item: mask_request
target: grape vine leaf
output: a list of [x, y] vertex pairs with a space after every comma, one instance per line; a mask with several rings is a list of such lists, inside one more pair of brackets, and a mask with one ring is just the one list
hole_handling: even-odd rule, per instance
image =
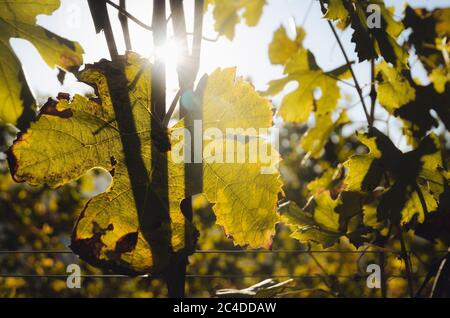
[[243, 11], [242, 16], [248, 26], [255, 26], [261, 17], [263, 12], [263, 8], [266, 3], [266, 0], [237, 0], [227, 1], [205, 0], [205, 9], [212, 5], [214, 6], [213, 12], [213, 16], [215, 20], [214, 27], [215, 31], [221, 35], [225, 35], [230, 40], [234, 40], [236, 25], [240, 22], [241, 18], [240, 12]]
[[404, 124], [404, 132], [409, 138], [409, 143], [413, 144], [425, 136], [430, 129], [438, 126], [438, 120], [431, 114], [431, 110], [435, 111], [439, 118], [444, 124], [446, 128], [450, 131], [450, 108], [447, 103], [450, 99], [450, 86], [444, 83], [443, 87], [436, 88], [436, 83], [424, 86], [417, 83], [412, 77], [410, 71], [404, 70], [400, 72], [393, 68], [383, 63], [377, 68], [378, 75], [377, 78], [377, 91], [380, 104], [390, 113], [402, 119]]
[[314, 196], [313, 203], [307, 204], [312, 207], [312, 212], [306, 211], [309, 207], [302, 209], [294, 202], [289, 202], [280, 206], [280, 210], [282, 221], [292, 230], [291, 237], [305, 243], [310, 242], [321, 244], [324, 248], [328, 248], [338, 243], [341, 237], [347, 237], [357, 246], [361, 245], [364, 240], [363, 236], [367, 229], [360, 226], [360, 222], [355, 226], [351, 220], [356, 217], [361, 218], [361, 203], [359, 194], [348, 192], [343, 192], [335, 199], [332, 198], [329, 191], [324, 191]]
[[7, 123], [16, 124], [21, 128], [26, 126], [25, 121], [34, 118], [34, 100], [26, 81], [20, 62], [14, 53], [9, 41], [12, 38], [20, 38], [29, 41], [36, 48], [43, 59], [50, 67], [58, 67], [65, 70], [77, 69], [83, 62], [82, 56], [83, 51], [79, 44], [65, 39], [36, 24], [36, 16], [40, 14], [50, 14], [58, 8], [60, 4], [59, 0], [45, 0], [40, 2], [24, 1], [9, 1], [3, 4], [0, 9], [0, 27], [2, 31], [0, 35], [0, 66], [2, 70], [0, 77], [2, 84], [0, 88], [0, 120]]
[[[284, 69], [286, 76], [280, 79], [269, 81], [269, 87], [264, 94], [273, 96], [280, 93], [288, 83], [295, 81], [299, 84], [297, 88], [283, 97], [278, 113], [286, 122], [299, 123], [304, 123], [313, 111], [318, 115], [322, 115], [332, 112], [335, 108], [340, 97], [340, 91], [337, 83], [339, 79], [344, 79], [349, 77], [350, 73], [347, 65], [338, 68], [328, 72], [323, 71], [317, 64], [313, 55], [308, 49], [300, 48], [287, 62]], [[314, 93], [320, 88], [321, 96], [315, 99]]]
[[314, 196], [321, 193], [325, 191], [330, 191], [332, 197], [335, 193], [336, 188], [339, 192], [339, 185], [341, 182], [343, 171], [342, 166], [339, 166], [336, 168], [331, 167], [328, 163], [324, 163], [325, 168], [323, 173], [312, 181], [307, 184], [307, 188], [310, 194]]
[[[81, 213], [73, 233], [71, 248], [91, 264], [133, 274], [161, 270], [166, 266], [172, 253], [190, 253], [194, 250], [197, 234], [193, 225], [185, 219], [180, 206], [185, 196], [185, 163], [175, 160], [176, 145], [184, 144], [183, 120], [167, 131], [152, 124], [150, 108], [150, 64], [133, 53], [114, 63], [104, 60], [89, 66], [79, 74], [79, 79], [95, 87], [98, 97], [89, 99], [76, 95], [71, 102], [64, 94], [59, 102], [50, 100], [42, 109], [38, 121], [32, 124], [29, 130], [17, 139], [7, 155], [14, 180], [35, 185], [44, 183], [54, 187], [60, 186], [80, 177], [92, 168], [100, 167], [112, 173], [113, 181], [109, 189], [88, 202]], [[263, 162], [245, 163], [225, 163], [210, 161], [206, 155], [203, 166], [203, 189], [216, 214], [217, 220], [239, 245], [269, 246], [278, 220], [276, 204], [281, 185], [274, 161], [266, 164], [271, 173], [262, 174]], [[235, 69], [216, 70], [208, 79], [202, 92], [204, 129], [210, 128], [259, 127], [271, 125], [271, 104], [256, 93], [253, 87], [242, 79], [235, 79]], [[222, 156], [236, 150], [224, 147], [225, 139], [216, 138], [205, 142], [205, 154], [209, 148], [214, 156]], [[124, 87], [130, 87], [128, 103], [122, 96], [119, 100], [116, 92], [122, 92]], [[126, 84], [120, 79], [121, 69], [126, 75]], [[245, 110], [248, 119], [240, 118]], [[127, 116], [127, 109], [131, 110], [131, 118]], [[250, 143], [241, 142], [246, 148]], [[161, 167], [167, 163], [167, 171]], [[274, 150], [270, 154], [279, 156]]]
[[327, 9], [325, 13], [324, 18], [335, 21], [335, 20], [339, 21], [338, 26], [341, 29], [345, 29], [348, 25], [348, 12], [345, 6], [344, 5], [343, 1], [339, 0], [329, 0]]
[[447, 101], [450, 100], [450, 86], [445, 82], [437, 82], [424, 86], [419, 84], [413, 79], [409, 70], [399, 70], [383, 62], [376, 66], [376, 87], [378, 99], [381, 105], [390, 113], [402, 119], [404, 124], [404, 132], [408, 137], [408, 142], [412, 144], [424, 137], [427, 132], [433, 127], [438, 127], [438, 120], [431, 114], [431, 110], [435, 111], [439, 118], [444, 124], [448, 131], [450, 128], [450, 108]]
[[378, 100], [381, 105], [388, 110], [388, 112], [392, 114], [397, 108], [415, 100], [416, 96], [415, 90], [407, 79], [395, 68], [383, 61], [376, 66], [376, 70], [377, 84], [376, 88]]
[[296, 36], [294, 40], [291, 40], [288, 36], [284, 27], [285, 26], [280, 26], [274, 33], [273, 38], [269, 46], [269, 59], [272, 64], [278, 64], [285, 65], [288, 60], [293, 56], [301, 46], [305, 36], [305, 32], [303, 28], [299, 27], [296, 28]]
[[403, 120], [407, 135], [411, 137], [410, 143], [414, 144], [415, 140], [419, 140], [433, 127], [437, 127], [439, 123], [437, 119], [430, 113], [433, 109], [439, 118], [445, 126], [448, 131], [450, 131], [450, 108], [448, 102], [450, 99], [450, 86], [446, 85], [444, 92], [440, 93], [436, 91], [433, 84], [430, 84], [426, 86], [418, 85], [412, 82], [412, 86], [416, 92], [416, 99], [400, 107], [394, 111], [394, 115], [402, 119]]
[[[269, 101], [258, 94], [250, 84], [240, 78], [236, 78], [235, 68], [214, 71], [209, 77], [202, 96], [203, 106], [203, 129], [205, 133], [209, 130], [221, 133], [225, 138], [218, 138], [210, 140], [205, 136], [204, 144], [203, 183], [203, 190], [210, 202], [214, 204], [213, 209], [217, 218], [216, 222], [224, 227], [225, 232], [233, 238], [235, 244], [253, 247], [269, 247], [275, 232], [275, 224], [280, 220], [276, 210], [278, 195], [281, 190], [280, 176], [276, 168], [279, 156], [275, 149], [260, 136], [262, 131], [269, 129], [272, 125], [272, 107]], [[252, 155], [256, 155], [252, 141], [257, 141], [259, 149], [266, 147], [268, 157], [264, 158], [260, 153], [251, 159]], [[231, 129], [236, 131], [237, 139], [236, 148], [229, 148], [226, 144], [231, 141], [229, 135]], [[236, 158], [235, 163], [229, 163], [225, 160], [221, 162], [210, 160], [217, 157], [222, 158]], [[243, 157], [239, 158], [243, 152]]]
[[434, 242], [438, 239], [448, 245], [450, 244], [450, 185], [449, 180], [447, 175], [447, 181], [444, 185], [444, 190], [440, 196], [438, 209], [434, 212], [426, 216], [424, 223], [418, 225], [416, 229], [415, 233], [420, 236]]
[[426, 214], [435, 210], [439, 201], [439, 197], [443, 190], [444, 177], [441, 173], [442, 165], [439, 140], [435, 135], [431, 134], [422, 139], [417, 148], [407, 153], [402, 153], [391, 141], [388, 137], [375, 128], [371, 128], [367, 134], [358, 134], [359, 140], [370, 149], [367, 154], [353, 156], [343, 164], [349, 170], [344, 182], [347, 186], [346, 190], [363, 193], [371, 192], [382, 183], [382, 179], [387, 182], [386, 178], [393, 181], [383, 194], [377, 207], [378, 221], [390, 220], [394, 223], [405, 224], [416, 218], [419, 223], [423, 222]]
[[292, 230], [291, 237], [300, 241], [301, 242], [315, 242], [320, 244], [326, 248], [330, 247], [339, 242], [341, 234], [338, 230], [339, 226], [339, 215], [335, 213], [334, 209], [337, 204], [325, 194], [319, 194], [317, 197], [323, 205], [317, 214], [318, 219], [326, 219], [328, 227], [315, 220], [315, 214], [311, 214], [304, 211], [293, 202], [289, 202], [280, 206], [279, 210], [280, 210], [282, 221]]
[[[171, 159], [170, 152], [164, 153], [151, 142], [151, 124], [149, 107], [150, 103], [150, 65], [138, 76], [141, 65], [146, 61], [131, 53], [117, 65], [105, 60], [89, 66], [79, 74], [79, 79], [93, 86], [99, 97], [92, 100], [76, 94], [72, 101], [64, 98], [58, 102], [51, 100], [42, 108], [37, 122], [31, 124], [30, 128], [16, 140], [9, 153], [10, 167], [15, 180], [33, 185], [47, 184], [53, 187], [61, 186], [80, 177], [92, 168], [102, 168], [110, 172], [113, 178], [112, 184], [107, 191], [92, 198], [84, 207], [73, 231], [71, 248], [84, 259], [94, 265], [129, 274], [149, 272], [153, 269], [160, 270], [166, 266], [170, 253], [182, 251], [193, 252], [196, 235], [194, 227], [186, 221], [180, 209], [180, 203], [184, 197], [184, 165], [174, 163]], [[125, 85], [117, 75], [123, 66], [129, 84], [138, 78], [128, 95], [129, 103], [123, 99], [119, 107], [117, 101], [113, 102], [113, 95]], [[143, 166], [128, 166], [128, 155], [125, 145], [133, 145], [136, 158], [142, 160]], [[131, 108], [134, 128], [124, 127], [118, 118], [123, 118], [127, 107]], [[167, 157], [167, 173], [162, 169], [152, 169], [154, 165], [163, 163]], [[159, 183], [159, 188], [152, 186]], [[166, 176], [170, 183], [164, 181]]]
[[[358, 55], [360, 61], [375, 59], [381, 55], [386, 61], [398, 66], [406, 66], [408, 61], [408, 54], [406, 50], [397, 43], [397, 39], [404, 29], [403, 23], [394, 19], [392, 11], [386, 7], [383, 1], [375, 0], [364, 1], [350, 0], [327, 0], [328, 6], [325, 11], [325, 18], [332, 20], [337, 20], [341, 26], [346, 26], [350, 25], [353, 30], [352, 41], [355, 45], [355, 49]], [[370, 5], [375, 5], [379, 8], [380, 18], [380, 27], [370, 27], [368, 23], [370, 12], [367, 12]]]
[[450, 83], [450, 73], [447, 69], [442, 67], [438, 67], [438, 68], [433, 69], [429, 75], [429, 79], [433, 84], [435, 90], [440, 94], [444, 93], [446, 89], [447, 84]]
[[332, 118], [331, 113], [328, 113], [321, 115], [316, 116], [316, 122], [315, 127], [309, 129], [306, 133], [302, 138], [300, 143], [302, 147], [307, 153], [307, 155], [313, 158], [319, 158], [323, 151], [325, 145], [330, 135], [337, 127], [345, 124], [349, 122], [348, 114], [343, 110], [336, 121], [333, 121]]
[[439, 46], [442, 42], [450, 36], [450, 8], [441, 8], [430, 11], [424, 8], [412, 8], [408, 5], [405, 9], [405, 13], [403, 23], [406, 28], [411, 28], [411, 32], [408, 37], [407, 43], [411, 46], [414, 46], [415, 52], [419, 57], [425, 68], [430, 73], [435, 68], [446, 65], [442, 50]]

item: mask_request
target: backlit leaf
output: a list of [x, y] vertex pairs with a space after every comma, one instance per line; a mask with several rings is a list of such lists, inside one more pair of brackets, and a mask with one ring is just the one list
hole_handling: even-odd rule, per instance
[[439, 44], [447, 42], [450, 35], [450, 8], [440, 8], [429, 11], [424, 8], [412, 8], [408, 5], [405, 10], [405, 15], [403, 21], [406, 28], [411, 28], [411, 32], [408, 38], [408, 44], [414, 47], [416, 54], [419, 56], [420, 60], [429, 74], [437, 67], [445, 67], [446, 62], [442, 53], [442, 48], [438, 48]]
[[[93, 86], [99, 98], [89, 99], [78, 95], [71, 101], [63, 94], [59, 102], [50, 101], [42, 110], [38, 121], [16, 141], [9, 154], [10, 165], [15, 179], [34, 185], [45, 183], [54, 187], [63, 185], [81, 176], [91, 169], [100, 167], [110, 172], [114, 180], [109, 189], [89, 201], [82, 212], [73, 233], [72, 249], [90, 263], [128, 273], [139, 273], [163, 269], [174, 252], [191, 253], [195, 247], [196, 229], [184, 218], [180, 205], [186, 196], [185, 181], [185, 163], [173, 154], [184, 142], [184, 119], [166, 132], [150, 113], [150, 65], [134, 53], [130, 53], [117, 64], [104, 60], [86, 68], [80, 75], [81, 80]], [[270, 245], [278, 218], [276, 207], [281, 185], [276, 165], [279, 160], [277, 152], [260, 137], [260, 129], [271, 127], [271, 105], [267, 100], [259, 96], [251, 85], [236, 76], [234, 68], [214, 71], [202, 89], [198, 90], [204, 106], [202, 132], [205, 132], [203, 159], [203, 191], [213, 206], [217, 221], [234, 240], [235, 244], [257, 247]], [[238, 140], [235, 147], [228, 147], [229, 128], [252, 128], [248, 134], [239, 130], [238, 134], [250, 139]], [[252, 139], [267, 146], [269, 158], [254, 151]], [[128, 97], [117, 95], [132, 84]], [[221, 137], [213, 138], [206, 132], [210, 131], [222, 133]], [[125, 84], [120, 77], [122, 67], [127, 77]], [[242, 153], [248, 158], [239, 162]], [[229, 157], [238, 159], [227, 163]]]
[[214, 27], [215, 31], [221, 35], [225, 35], [230, 40], [234, 39], [236, 26], [240, 21], [242, 16], [248, 26], [255, 26], [258, 22], [262, 14], [264, 5], [266, 4], [266, 0], [233, 0], [225, 1], [209, 0], [204, 3], [206, 8], [210, 5], [214, 5], [213, 14], [215, 20]]
[[409, 81], [400, 74], [399, 71], [385, 62], [382, 62], [376, 66], [376, 71], [378, 83], [377, 88], [377, 94], [380, 104], [386, 108], [391, 113], [393, 113], [395, 109], [415, 99], [415, 89], [410, 85]]
[[359, 246], [364, 240], [365, 229], [359, 226], [353, 227], [351, 220], [361, 215], [361, 204], [359, 196], [355, 193], [343, 192], [338, 198], [334, 199], [330, 196], [330, 192], [324, 191], [314, 196], [313, 210], [311, 213], [299, 208], [293, 201], [280, 206], [280, 210], [282, 221], [289, 226], [292, 232], [291, 237], [303, 242], [315, 242], [321, 244], [324, 248], [328, 248], [339, 242], [340, 238], [345, 236], [354, 241], [355, 246]]
[[[375, 59], [379, 56], [383, 56], [386, 61], [398, 66], [403, 65], [407, 66], [408, 52], [397, 43], [397, 39], [404, 28], [402, 22], [394, 20], [392, 10], [386, 7], [383, 1], [375, 0], [364, 1], [350, 0], [327, 0], [328, 6], [324, 16], [331, 20], [337, 20], [340, 25], [350, 25], [353, 30], [352, 41], [356, 45], [355, 49], [358, 55], [360, 61]], [[380, 26], [369, 25], [369, 15], [380, 13]], [[371, 5], [375, 5], [380, 10], [373, 13], [372, 8], [367, 8]]]
[[[340, 97], [340, 91], [337, 85], [339, 79], [347, 78], [349, 74], [347, 67], [341, 67], [335, 70], [329, 72], [325, 72], [318, 66], [312, 53], [306, 49], [300, 48], [287, 62], [285, 66], [284, 72], [286, 76], [280, 79], [270, 81], [268, 89], [265, 93], [268, 95], [276, 95], [280, 93], [288, 83], [295, 81], [299, 85], [296, 89], [283, 97], [278, 113], [286, 122], [299, 123], [304, 123], [308, 118], [312, 112], [321, 115], [332, 112], [335, 108]], [[320, 90], [321, 97], [315, 98], [315, 92]]]
[[[89, 263], [127, 273], [143, 273], [164, 268], [167, 264], [170, 253], [181, 251], [192, 252], [195, 245], [195, 228], [185, 220], [179, 205], [184, 197], [184, 165], [173, 162], [169, 151], [165, 153], [155, 146], [151, 139], [152, 134], [149, 108], [150, 102], [150, 66], [146, 67], [129, 93], [129, 104], [124, 97], [122, 106], [113, 101], [113, 95], [123, 84], [117, 74], [120, 66], [124, 67], [128, 83], [133, 82], [145, 61], [133, 53], [117, 65], [105, 60], [87, 67], [80, 75], [80, 79], [92, 85], [98, 92], [98, 100], [88, 99], [77, 94], [72, 101], [63, 99], [58, 102], [50, 101], [42, 110], [38, 121], [32, 124], [29, 130], [16, 141], [10, 152], [11, 169], [16, 180], [35, 185], [46, 183], [54, 187], [63, 185], [81, 176], [91, 169], [100, 167], [110, 172], [114, 180], [108, 190], [91, 199], [81, 213], [73, 232], [71, 248]], [[116, 118], [125, 115], [127, 107], [131, 107], [132, 121], [128, 128]], [[124, 143], [136, 145], [134, 154], [127, 153]], [[151, 168], [167, 161], [167, 170]], [[129, 161], [142, 162], [142, 166], [128, 166]]]
[[[301, 242], [315, 242], [320, 244], [326, 248], [332, 246], [338, 242], [341, 235], [337, 228], [330, 230], [320, 226], [315, 220], [314, 216], [304, 211], [292, 202], [290, 202], [280, 207], [280, 211], [283, 222], [289, 226], [292, 232], [291, 237], [300, 241]], [[335, 204], [331, 204], [331, 210], [327, 210], [325, 206], [319, 214], [319, 219], [325, 219], [336, 220], [339, 216], [334, 213], [333, 206]], [[326, 197], [326, 194], [322, 195]], [[328, 223], [333, 223], [332, 221]]]
[[306, 134], [302, 137], [301, 142], [301, 146], [310, 156], [314, 158], [318, 158], [321, 154], [328, 139], [333, 130], [334, 130], [339, 126], [349, 122], [349, 119], [346, 112], [344, 110], [339, 116], [337, 120], [333, 122], [331, 114], [327, 113], [327, 114], [316, 116], [316, 122], [315, 127], [309, 129]]
[[[226, 144], [233, 140], [229, 138], [210, 140], [204, 140], [204, 152], [203, 177], [204, 191], [210, 202], [215, 203], [213, 209], [216, 215], [218, 224], [223, 226], [226, 233], [233, 237], [235, 244], [242, 245], [248, 245], [252, 247], [269, 246], [275, 233], [275, 224], [280, 220], [276, 210], [276, 205], [281, 187], [280, 176], [275, 166], [279, 160], [277, 152], [258, 135], [264, 134], [261, 129], [266, 130], [272, 126], [272, 113], [270, 101], [259, 96], [251, 85], [240, 78], [236, 78], [234, 68], [216, 71], [209, 76], [203, 95], [203, 128], [205, 132], [210, 128], [220, 131], [225, 135], [229, 136], [230, 129], [234, 129], [237, 136], [236, 147], [230, 149]], [[210, 161], [214, 157], [224, 158], [224, 163]], [[236, 163], [228, 163], [225, 158], [236, 158]], [[259, 152], [263, 148], [267, 149], [266, 156]], [[214, 149], [212, 153], [206, 149]]]
[[293, 56], [302, 45], [303, 40], [305, 36], [305, 32], [303, 28], [297, 26], [296, 33], [296, 38], [292, 41], [287, 35], [286, 30], [284, 26], [280, 26], [274, 33], [272, 41], [269, 46], [269, 58], [272, 64], [278, 64], [285, 65], [288, 60]]
[[411, 221], [413, 217], [417, 217], [418, 222], [423, 222], [426, 213], [436, 210], [439, 197], [443, 190], [444, 176], [439, 172], [442, 166], [439, 139], [434, 135], [429, 135], [422, 140], [417, 148], [404, 154], [394, 146], [390, 139], [373, 127], [368, 134], [358, 136], [369, 149], [369, 153], [362, 155], [356, 155], [352, 157], [344, 164], [348, 169], [348, 175], [344, 181], [349, 191], [370, 192], [387, 180], [391, 185], [382, 195], [377, 209], [378, 221], [389, 219], [394, 222], [407, 223]]
[[0, 77], [0, 120], [8, 123], [26, 126], [23, 121], [32, 119], [34, 112], [33, 105], [34, 101], [25, 79], [20, 62], [14, 53], [9, 41], [12, 38], [20, 38], [28, 41], [36, 48], [43, 59], [50, 67], [57, 67], [67, 70], [77, 69], [82, 63], [82, 55], [83, 51], [78, 43], [72, 42], [60, 37], [36, 24], [36, 16], [40, 14], [50, 14], [58, 8], [60, 4], [59, 0], [46, 0], [37, 2], [13, 0], [3, 4], [0, 9], [0, 66], [2, 70]]

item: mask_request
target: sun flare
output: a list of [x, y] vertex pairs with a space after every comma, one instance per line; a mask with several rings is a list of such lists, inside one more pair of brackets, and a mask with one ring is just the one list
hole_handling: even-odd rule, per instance
[[163, 46], [156, 48], [155, 53], [155, 57], [160, 58], [164, 60], [166, 64], [172, 65], [176, 65], [179, 59], [179, 45], [173, 40], [168, 40]]

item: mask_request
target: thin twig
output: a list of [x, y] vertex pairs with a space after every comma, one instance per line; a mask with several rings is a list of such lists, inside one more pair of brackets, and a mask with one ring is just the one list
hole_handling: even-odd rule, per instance
[[[220, 35], [218, 35], [214, 38], [210, 38], [205, 36], [202, 36], [202, 40], [204, 40], [210, 42], [216, 42], [220, 39]], [[193, 36], [195, 34], [192, 32], [187, 32], [186, 34], [189, 36]]]
[[399, 239], [401, 244], [401, 256], [405, 263], [406, 274], [408, 283], [408, 291], [411, 298], [415, 297], [414, 296], [413, 286], [412, 275], [412, 271], [410, 258], [406, 248], [406, 245], [404, 239], [402, 230], [400, 226], [398, 226], [399, 235]]
[[[354, 81], [356, 89], [360, 99], [361, 99], [361, 103], [368, 123], [370, 124], [370, 117], [364, 98], [362, 94], [362, 90], [360, 86], [356, 76], [351, 65], [351, 63], [349, 59], [341, 41], [334, 26], [331, 21], [327, 20], [327, 22], [335, 37], [343, 55], [345, 59], [347, 65], [350, 71]], [[320, 3], [323, 9], [325, 8], [322, 0], [320, 0]]]
[[[107, 45], [110, 55], [112, 61], [116, 60], [118, 56], [118, 52], [113, 33], [109, 17], [107, 10], [106, 3], [102, 3], [97, 5], [98, 6], [93, 5], [91, 9], [91, 14], [94, 22], [95, 24], [96, 19], [95, 15], [100, 16], [101, 16], [103, 20], [102, 23], [103, 28], [105, 37], [106, 39]], [[100, 12], [94, 12], [93, 13], [92, 8], [98, 8], [96, 9]]]
[[178, 102], [178, 101], [180, 98], [181, 94], [181, 90], [178, 90], [163, 120], [162, 125], [163, 127], [167, 127]]
[[305, 27], [303, 26], [305, 25], [308, 18], [311, 12], [311, 10], [313, 6], [313, 4], [315, 0], [311, 0], [309, 5], [304, 16], [300, 25], [301, 27]]
[[339, 78], [340, 77], [335, 76], [330, 73], [325, 72], [324, 75], [329, 77], [335, 80], [344, 84], [353, 88], [357, 88], [356, 87], [355, 85], [348, 82], [344, 80]]
[[336, 276], [329, 275], [328, 271], [323, 266], [315, 256], [314, 254], [310, 253], [308, 253], [308, 254], [324, 274], [326, 278], [327, 279], [323, 281], [327, 286], [329, 288], [333, 291], [335, 288], [340, 297], [345, 296], [341, 291], [341, 289], [338, 281], [336, 280], [333, 281], [332, 277], [336, 278]]
[[[165, 116], [166, 111], [165, 107], [166, 89], [166, 85], [165, 62], [164, 57], [156, 55], [152, 73], [152, 106], [151, 110], [154, 115], [162, 121]], [[153, 47], [158, 48], [163, 47], [167, 39], [167, 27], [165, 15], [165, 2], [163, 1], [153, 0], [153, 15], [152, 19], [153, 29]]]
[[376, 104], [377, 94], [375, 86], [375, 61], [372, 57], [371, 61], [371, 82], [370, 84], [371, 88], [370, 95], [371, 101], [370, 116], [369, 127], [372, 127], [374, 123], [375, 109]]
[[202, 40], [204, 39], [203, 34], [203, 14], [204, 0], [195, 0], [194, 15], [194, 32], [192, 48], [191, 57], [192, 67], [191, 74], [192, 78], [191, 79], [194, 83], [199, 70], [200, 63], [201, 49]]
[[169, 0], [175, 40], [178, 46], [180, 59], [176, 64], [179, 86], [182, 91], [183, 91], [191, 86], [190, 79], [190, 67], [188, 42], [187, 37], [185, 17], [183, 4], [183, 0]]
[[113, 2], [109, 0], [106, 0], [106, 3], [110, 5], [119, 11], [120, 14], [125, 16], [138, 25], [145, 29], [149, 31], [152, 31], [152, 27], [144, 23], [135, 17], [127, 11], [122, 9], [122, 8]]
[[128, 18], [126, 15], [122, 14], [122, 12], [126, 12], [126, 0], [120, 0], [120, 8], [118, 16], [122, 29], [125, 44], [127, 52], [132, 50], [130, 35], [128, 24]]

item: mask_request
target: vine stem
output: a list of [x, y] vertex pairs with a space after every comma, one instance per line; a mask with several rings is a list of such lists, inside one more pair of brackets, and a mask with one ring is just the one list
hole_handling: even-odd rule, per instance
[[331, 276], [325, 268], [319, 261], [311, 252], [307, 252], [308, 254], [313, 260], [319, 268], [324, 274], [326, 279], [325, 278], [324, 282], [331, 291], [333, 294], [333, 290], [335, 290], [339, 296], [344, 297], [346, 296], [342, 293], [339, 282], [337, 279], [333, 281]]
[[88, 4], [91, 12], [91, 15], [95, 25], [96, 31], [98, 33], [103, 29], [108, 48], [110, 55], [112, 61], [116, 60], [118, 56], [118, 52], [114, 37], [106, 5], [106, 1], [99, 1], [89, 0]]
[[370, 118], [369, 127], [372, 127], [374, 123], [375, 119], [375, 111], [377, 95], [375, 84], [375, 60], [372, 58], [370, 62], [371, 64], [371, 89], [370, 94], [369, 94], [371, 99]]
[[[359, 83], [351, 65], [352, 65], [345, 50], [337, 32], [332, 22], [328, 20], [327, 21], [327, 22], [336, 40], [345, 59], [347, 66], [348, 67], [350, 71], [355, 84], [355, 87], [359, 96], [364, 112], [366, 118], [369, 125], [370, 126], [372, 125], [372, 121], [370, 116], [363, 96], [361, 87]], [[325, 9], [324, 5], [322, 0], [320, 0], [320, 3], [323, 10]]]
[[126, 12], [126, 0], [120, 0], [120, 8], [118, 16], [122, 28], [126, 49], [127, 51], [131, 51], [132, 48], [128, 24], [128, 17], [124, 14], [122, 14], [122, 12]]
[[189, 80], [189, 64], [190, 66], [189, 55], [188, 41], [187, 37], [185, 17], [183, 5], [183, 0], [171, 0], [169, 1], [171, 13], [171, 18], [173, 26], [174, 33], [174, 37], [180, 52], [180, 59], [177, 63], [177, 72], [179, 83], [180, 88], [183, 94], [185, 89], [192, 89], [191, 84]]
[[407, 252], [405, 241], [403, 236], [403, 232], [400, 226], [398, 224], [399, 238], [401, 246], [401, 256], [405, 263], [406, 275], [407, 273], [408, 289], [410, 297], [411, 298], [415, 297], [414, 296], [413, 286], [412, 275], [411, 262], [409, 256]]
[[[166, 93], [166, 83], [165, 62], [164, 57], [155, 54], [155, 60], [152, 72], [152, 111], [159, 120], [162, 121], [166, 113], [165, 105]], [[166, 15], [166, 10], [165, 1], [153, 0], [153, 15], [152, 19], [153, 33], [153, 47], [156, 49], [164, 46], [167, 40], [167, 27], [165, 13]]]
[[[179, 84], [180, 88], [166, 116], [165, 121], [168, 122], [178, 100], [182, 96], [184, 92], [193, 90], [196, 77], [198, 72], [202, 37], [203, 17], [203, 0], [196, 0], [194, 11], [194, 30], [191, 55], [189, 50], [186, 27], [185, 15], [183, 5], [183, 0], [170, 0], [169, 2], [175, 40], [180, 48], [181, 57], [176, 66]], [[192, 194], [202, 192], [202, 164], [185, 162], [185, 174], [184, 178], [185, 188], [185, 199], [181, 204], [181, 210], [187, 221], [191, 222], [193, 217], [192, 204]], [[188, 264], [188, 256], [182, 253], [179, 255], [174, 255], [171, 259], [171, 263], [168, 273], [167, 283], [170, 297], [184, 297], [185, 281], [186, 268]], [[195, 105], [194, 109], [187, 109], [180, 101], [180, 117], [184, 117], [186, 126], [193, 136], [193, 124], [195, 120], [201, 120], [201, 104]], [[190, 148], [191, 158], [195, 157], [194, 150], [196, 147], [195, 142]], [[190, 180], [197, 180], [194, 185]], [[154, 4], [156, 1], [165, 2], [160, 0], [154, 0]]]

